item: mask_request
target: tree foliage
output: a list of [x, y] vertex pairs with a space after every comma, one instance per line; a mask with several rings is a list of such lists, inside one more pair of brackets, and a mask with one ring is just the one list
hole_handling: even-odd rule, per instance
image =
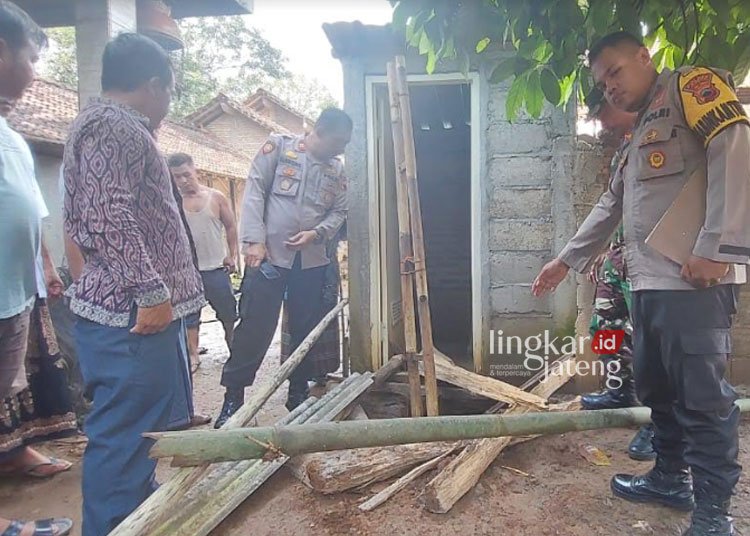
[[407, 41], [426, 58], [426, 71], [432, 72], [440, 60], [457, 60], [466, 70], [473, 59], [480, 57], [493, 61], [492, 82], [511, 81], [505, 112], [512, 121], [523, 106], [534, 118], [540, 115], [545, 100], [555, 105], [567, 104], [576, 90], [580, 98], [588, 92], [592, 83], [585, 55], [591, 44], [607, 33], [623, 29], [644, 37], [645, 44], [652, 50], [657, 69], [680, 67], [687, 64], [707, 65], [733, 71], [737, 80], [743, 80], [750, 69], [750, 2], [743, 0], [466, 0], [391, 0], [394, 5], [394, 26], [404, 31]]
[[56, 81], [68, 87], [76, 88], [78, 79], [76, 53], [76, 44], [75, 29], [72, 27], [63, 27], [46, 30], [50, 43], [49, 52], [43, 54], [43, 62], [41, 70], [42, 74], [46, 77]]
[[[210, 17], [181, 20], [179, 24], [186, 47], [183, 51], [173, 53], [179, 96], [172, 105], [171, 117], [181, 118], [195, 111], [221, 92], [241, 102], [261, 86], [270, 90], [302, 112], [315, 116], [324, 106], [335, 105], [335, 101], [326, 88], [318, 82], [290, 72], [286, 66], [287, 60], [279, 49], [275, 48], [258, 30], [247, 26], [242, 17]], [[49, 51], [45, 53], [41, 75], [75, 88], [78, 80], [77, 75], [74, 28], [49, 29], [51, 44]]]

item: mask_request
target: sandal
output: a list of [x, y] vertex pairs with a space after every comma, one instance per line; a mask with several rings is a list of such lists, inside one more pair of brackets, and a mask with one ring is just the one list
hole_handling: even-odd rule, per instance
[[[73, 521], [68, 518], [50, 518], [48, 519], [33, 521], [34, 529], [32, 536], [65, 536], [69, 534], [73, 526]], [[12, 520], [10, 524], [0, 536], [19, 536], [26, 525], [26, 521]]]
[[[47, 461], [42, 462], [25, 467], [18, 470], [19, 473], [37, 478], [49, 478], [63, 472], [70, 470], [73, 464], [71, 462], [53, 457], [48, 457]], [[49, 472], [39, 470], [45, 467], [52, 467], [55, 466], [62, 466], [62, 468]]]

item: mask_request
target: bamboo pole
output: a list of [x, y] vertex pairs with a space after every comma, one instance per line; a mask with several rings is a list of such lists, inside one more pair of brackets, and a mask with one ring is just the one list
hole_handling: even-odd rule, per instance
[[[386, 419], [374, 421], [355, 421], [280, 427], [270, 427], [212, 431], [201, 430], [147, 434], [158, 441], [151, 450], [151, 456], [157, 458], [178, 456], [195, 464], [257, 458], [280, 453], [292, 456], [302, 453], [427, 442], [517, 436], [561, 434], [566, 432], [642, 425], [650, 422], [650, 409], [643, 407], [610, 410], [530, 413], [510, 416], [502, 415], [447, 416], [414, 418]], [[750, 399], [743, 399], [736, 402], [742, 412], [750, 411]]]
[[438, 393], [434, 359], [434, 349], [427, 279], [424, 239], [417, 177], [416, 154], [414, 142], [411, 108], [405, 61], [404, 56], [396, 56], [396, 69], [401, 122], [403, 130], [404, 158], [407, 182], [414, 259], [413, 268], [416, 282], [417, 298], [425, 381], [427, 416], [439, 416]]
[[423, 416], [420, 373], [418, 369], [416, 323], [414, 300], [413, 250], [409, 206], [407, 178], [405, 164], [404, 132], [402, 125], [402, 117], [398, 93], [398, 84], [396, 66], [390, 61], [387, 66], [390, 109], [396, 177], [397, 205], [399, 233], [400, 268], [402, 312], [404, 327], [406, 360], [410, 392], [410, 401], [411, 417]]
[[[108, 536], [141, 536], [150, 532], [164, 515], [168, 514], [175, 504], [205, 473], [208, 466], [182, 469], [162, 485], [117, 527]], [[301, 362], [329, 324], [349, 301], [344, 298], [326, 315], [285, 362], [280, 367], [268, 383], [263, 384], [245, 405], [222, 426], [221, 431], [248, 425], [265, 403]]]
[[[221, 478], [203, 487], [199, 502], [185, 505], [189, 512], [187, 518], [178, 519], [164, 525], [152, 536], [206, 536], [215, 528], [235, 509], [288, 461], [288, 457], [283, 456], [270, 461], [254, 460], [245, 460], [236, 463], [222, 474]], [[371, 374], [360, 375], [354, 372], [347, 382], [342, 382], [319, 400], [312, 398], [305, 402], [306, 409], [297, 413], [289, 424], [298, 425], [306, 423], [313, 419], [317, 419], [322, 412], [330, 412], [330, 407], [352, 402], [370, 386], [367, 380]], [[356, 389], [351, 388], [356, 385]]]

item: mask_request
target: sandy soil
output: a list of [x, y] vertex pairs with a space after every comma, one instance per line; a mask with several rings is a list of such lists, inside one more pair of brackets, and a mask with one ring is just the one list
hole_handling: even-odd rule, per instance
[[[663, 508], [634, 505], [614, 498], [609, 491], [609, 479], [615, 472], [646, 471], [650, 465], [629, 460], [623, 450], [632, 433], [629, 429], [551, 436], [509, 449], [489, 469], [476, 487], [459, 502], [448, 515], [429, 514], [420, 505], [419, 494], [431, 473], [373, 512], [361, 514], [356, 505], [370, 495], [350, 493], [324, 497], [309, 490], [283, 469], [229, 517], [213, 534], [230, 536], [300, 535], [395, 534], [422, 535], [558, 535], [562, 536], [680, 534], [678, 527], [687, 517]], [[75, 519], [77, 527], [72, 534], [80, 534], [80, 461], [83, 439], [46, 444], [42, 450], [77, 462], [71, 471], [44, 481], [3, 477], [0, 487], [0, 516], [34, 518], [65, 515]], [[202, 327], [202, 344], [210, 348], [194, 380], [197, 411], [215, 416], [221, 404], [222, 391], [218, 384], [221, 364], [227, 355], [219, 325], [211, 322]], [[750, 535], [750, 481], [745, 477], [738, 486], [734, 509], [738, 534]], [[260, 424], [271, 423], [283, 415], [286, 391], [283, 387], [274, 396], [259, 417]], [[611, 455], [611, 467], [595, 467], [579, 455], [580, 445], [594, 445]], [[742, 426], [741, 462], [750, 468], [750, 422], [746, 419]], [[259, 375], [260, 382], [277, 366], [278, 345], [276, 341]], [[163, 479], [172, 470], [160, 465], [159, 474]], [[378, 491], [384, 484], [372, 488]]]

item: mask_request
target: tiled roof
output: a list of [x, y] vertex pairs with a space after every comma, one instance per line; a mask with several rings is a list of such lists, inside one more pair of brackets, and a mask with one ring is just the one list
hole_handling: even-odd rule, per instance
[[[31, 142], [45, 143], [62, 147], [65, 142], [69, 126], [78, 113], [78, 96], [76, 91], [51, 81], [39, 79], [33, 83], [8, 119], [11, 126]], [[193, 126], [166, 120], [157, 133], [158, 143], [165, 155], [175, 152], [185, 152], [192, 156], [198, 170], [208, 173], [244, 179], [247, 175], [253, 155], [240, 155], [227, 148], [220, 140], [211, 134]]]
[[224, 112], [224, 108], [227, 107], [241, 114], [270, 132], [280, 134], [289, 134], [290, 132], [287, 128], [265, 117], [251, 109], [250, 106], [240, 104], [224, 94], [221, 93], [195, 112], [186, 117], [184, 121], [200, 125], [204, 125], [211, 122], [216, 117]]
[[244, 106], [252, 109], [257, 102], [262, 99], [265, 98], [283, 108], [292, 114], [298, 117], [311, 126], [316, 121], [297, 110], [288, 103], [269, 91], [259, 87], [249, 98], [244, 101]]

